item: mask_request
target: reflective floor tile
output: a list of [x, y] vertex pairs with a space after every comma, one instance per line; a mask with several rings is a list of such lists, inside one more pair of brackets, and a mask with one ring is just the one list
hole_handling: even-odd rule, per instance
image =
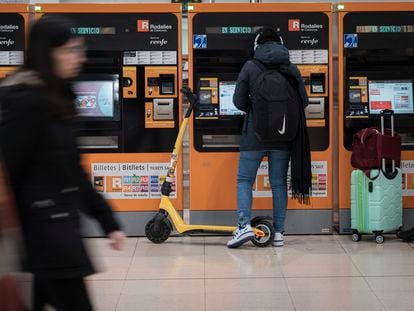
[[126, 280], [117, 309], [119, 311], [154, 310], [189, 310], [200, 311], [205, 309], [204, 293], [205, 289], [203, 280]]
[[335, 294], [330, 295], [323, 291], [321, 292], [312, 292], [308, 293], [298, 292], [290, 292], [296, 311], [334, 311], [367, 311], [365, 310], [374, 311], [385, 311], [384, 307], [376, 296], [371, 291], [358, 291], [338, 292]]
[[163, 243], [159, 244], [152, 243], [152, 242], [145, 238], [140, 239], [135, 252], [134, 256], [149, 256], [147, 257], [156, 256], [204, 256], [204, 237], [172, 237]]
[[128, 273], [127, 279], [175, 279], [198, 278], [204, 278], [204, 256], [164, 256], [156, 257], [152, 256], [150, 257], [144, 256], [146, 257], [134, 257]]
[[351, 259], [345, 254], [308, 254], [304, 256], [292, 255], [291, 254], [285, 255], [278, 255], [283, 271], [283, 275], [286, 277], [306, 277], [351, 276], [362, 276], [354, 265]]
[[277, 252], [282, 252], [285, 254], [290, 254], [299, 256], [303, 255], [312, 254], [344, 254], [345, 252], [343, 248], [339, 242], [331, 236], [315, 236], [311, 237], [307, 236], [285, 236], [285, 246], [282, 248], [275, 248]]
[[367, 281], [374, 292], [379, 298], [385, 306], [387, 310], [394, 311], [409, 311], [413, 310], [414, 302], [413, 287], [414, 289], [414, 277], [366, 277]]
[[128, 270], [130, 266], [132, 259], [131, 257], [93, 257], [92, 260], [97, 273], [87, 278], [89, 280], [123, 280], [126, 278]]
[[314, 292], [322, 292], [331, 293], [335, 295], [339, 293], [350, 291], [372, 291], [368, 285], [366, 280], [362, 277], [322, 277], [320, 278], [286, 278], [287, 285], [290, 292], [305, 292], [309, 293]]
[[94, 309], [98, 311], [112, 311], [116, 310], [116, 307], [120, 297], [124, 281], [87, 281], [88, 292], [89, 292]]
[[392, 254], [398, 252], [412, 252], [414, 251], [410, 245], [398, 239], [393, 238], [387, 238], [383, 244], [378, 244], [370, 237], [364, 236], [360, 242], [353, 242], [350, 236], [340, 236], [338, 239], [343, 248], [347, 251], [346, 252], [352, 255], [359, 254]]
[[206, 280], [206, 302], [207, 310], [285, 310], [293, 311], [294, 307], [286, 286], [285, 280], [282, 278], [252, 279], [249, 278], [245, 279], [210, 279]]
[[110, 244], [110, 240], [106, 238], [88, 238], [83, 240], [87, 248], [88, 252], [91, 257], [131, 257], [134, 253], [138, 242], [138, 238], [126, 238], [123, 249], [120, 251], [112, 249]]
[[275, 255], [258, 254], [250, 255], [247, 255], [235, 253], [221, 256], [205, 256], [205, 264], [206, 278], [243, 278], [247, 277], [251, 278], [264, 277], [282, 277], [282, 272], [278, 261]]
[[414, 266], [413, 262], [414, 258], [414, 253], [410, 252], [396, 252], [392, 254], [361, 254], [351, 255], [352, 260], [364, 276], [414, 276]]

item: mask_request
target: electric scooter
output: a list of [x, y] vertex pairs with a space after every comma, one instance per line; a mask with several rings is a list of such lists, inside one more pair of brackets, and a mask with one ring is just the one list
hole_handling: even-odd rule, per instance
[[[186, 88], [180, 91], [189, 99], [189, 107], [180, 128], [171, 157], [170, 165], [167, 174], [166, 178], [161, 188], [161, 199], [158, 213], [146, 224], [145, 231], [146, 237], [154, 243], [162, 243], [168, 239], [173, 229], [173, 225], [178, 233], [183, 235], [204, 234], [215, 234], [219, 235], [230, 234], [237, 229], [235, 226], [196, 225], [186, 224], [174, 207], [169, 197], [172, 190], [172, 184], [174, 180], [177, 161], [181, 151], [183, 138], [192, 112], [198, 101], [197, 97], [190, 89]], [[271, 217], [262, 216], [251, 219], [251, 225], [255, 235], [254, 239], [252, 240], [253, 244], [259, 247], [266, 247], [272, 243], [274, 236], [274, 230]]]

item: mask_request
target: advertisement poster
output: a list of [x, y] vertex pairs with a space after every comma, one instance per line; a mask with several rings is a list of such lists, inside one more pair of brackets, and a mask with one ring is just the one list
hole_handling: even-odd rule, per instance
[[[162, 163], [91, 163], [91, 177], [94, 188], [107, 199], [152, 199], [161, 197], [161, 187], [169, 167], [169, 161]], [[172, 185], [173, 192], [170, 194], [170, 198], [176, 198], [176, 181]]]
[[409, 160], [411, 161], [401, 161], [402, 178], [403, 196], [414, 196], [414, 160]]
[[[327, 175], [327, 161], [312, 161], [312, 197], [327, 197], [327, 182], [328, 184]], [[268, 173], [268, 162], [262, 162], [259, 168], [257, 175], [255, 184], [253, 186], [253, 197], [260, 198], [271, 198], [272, 196], [270, 183]], [[289, 166], [287, 179], [288, 187], [288, 194], [291, 198], [290, 179], [290, 168]]]

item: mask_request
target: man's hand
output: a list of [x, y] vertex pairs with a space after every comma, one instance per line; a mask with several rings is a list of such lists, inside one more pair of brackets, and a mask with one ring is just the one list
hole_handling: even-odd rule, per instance
[[108, 237], [111, 241], [111, 247], [115, 250], [121, 251], [123, 249], [125, 241], [125, 234], [121, 231], [114, 231], [110, 233], [109, 233]]

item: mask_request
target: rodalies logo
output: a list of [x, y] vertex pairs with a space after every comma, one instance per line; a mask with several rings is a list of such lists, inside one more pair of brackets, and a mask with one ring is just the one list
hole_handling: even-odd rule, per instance
[[4, 45], [8, 47], [14, 45], [15, 41], [10, 39], [6, 40], [0, 40], [0, 45]]
[[140, 32], [148, 32], [150, 31], [149, 20], [137, 20], [137, 31]]
[[137, 31], [140, 32], [166, 32], [173, 29], [173, 27], [172, 25], [164, 24], [151, 24], [149, 20], [137, 20]]
[[296, 32], [300, 31], [305, 32], [315, 32], [321, 29], [323, 29], [323, 25], [321, 24], [304, 24], [300, 22], [300, 19], [289, 19], [288, 22], [288, 29], [291, 33], [291, 31], [296, 31]]
[[14, 32], [15, 30], [19, 30], [19, 26], [18, 25], [14, 25], [8, 24], [10, 25], [0, 25], [0, 32]]
[[291, 31], [300, 31], [300, 20], [298, 19], [289, 19], [288, 24], [288, 30]]

